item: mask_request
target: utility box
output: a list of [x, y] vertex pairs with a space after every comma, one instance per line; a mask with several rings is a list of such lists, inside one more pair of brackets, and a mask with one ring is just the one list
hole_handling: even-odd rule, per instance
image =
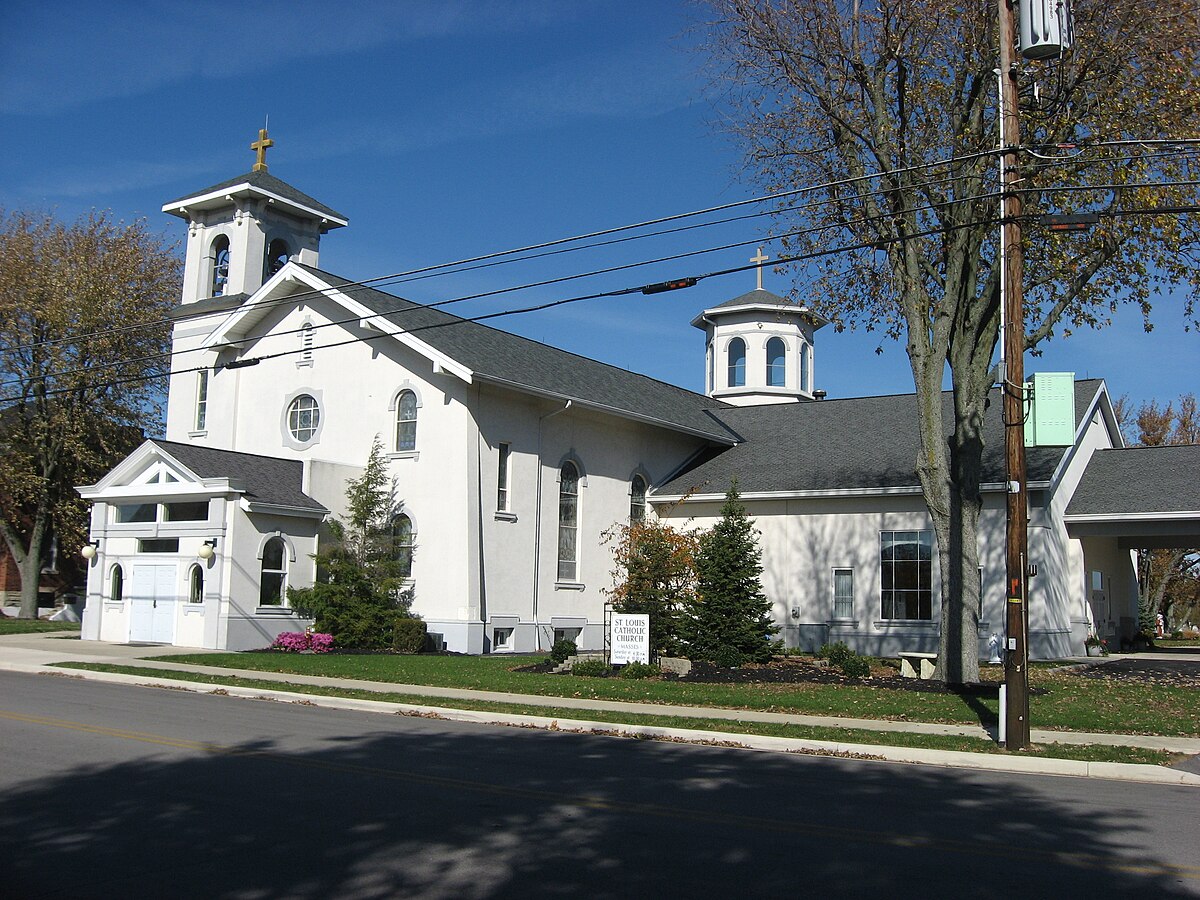
[[1045, 446], [1068, 446], [1073, 443], [1076, 429], [1074, 401], [1074, 372], [1061, 373], [1036, 373], [1028, 384], [1030, 401], [1024, 433], [1026, 447]]
[[1042, 60], [1060, 56], [1071, 47], [1073, 38], [1073, 25], [1069, 0], [1020, 0], [1019, 11], [1020, 52], [1025, 59]]

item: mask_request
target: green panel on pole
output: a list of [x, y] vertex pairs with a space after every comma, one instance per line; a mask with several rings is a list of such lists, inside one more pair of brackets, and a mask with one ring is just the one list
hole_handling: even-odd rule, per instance
[[1076, 429], [1074, 402], [1074, 373], [1038, 373], [1033, 376], [1030, 404], [1025, 432], [1025, 446], [1068, 446], [1073, 443]]

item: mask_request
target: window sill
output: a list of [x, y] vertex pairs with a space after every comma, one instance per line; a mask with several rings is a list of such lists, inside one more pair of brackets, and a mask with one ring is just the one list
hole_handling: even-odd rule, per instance
[[199, 430], [187, 432], [190, 439], [195, 439], [206, 438], [208, 431], [206, 430]]
[[881, 619], [873, 622], [874, 628], [900, 628], [936, 630], [938, 626], [937, 620], [890, 619], [886, 620]]
[[297, 360], [295, 364], [296, 368], [304, 368], [313, 367], [314, 361], [310, 359], [303, 359], [301, 360]]
[[857, 630], [859, 626], [859, 620], [850, 618], [834, 618], [826, 621], [827, 626], [835, 628], [849, 628]]
[[555, 584], [555, 590], [578, 591], [582, 591], [586, 589], [586, 585], [583, 583], [572, 581], [557, 581]]
[[205, 611], [204, 604], [189, 603], [184, 603], [183, 610], [184, 615], [203, 615]]
[[273, 605], [265, 606], [259, 605], [256, 610], [256, 615], [269, 616], [291, 616], [293, 612], [290, 607], [279, 605]]
[[493, 518], [497, 521], [516, 522], [518, 517], [515, 513], [504, 511], [496, 511]]
[[391, 452], [386, 455], [389, 460], [411, 459], [415, 461], [419, 459], [419, 451], [411, 450], [413, 451], [401, 451]]

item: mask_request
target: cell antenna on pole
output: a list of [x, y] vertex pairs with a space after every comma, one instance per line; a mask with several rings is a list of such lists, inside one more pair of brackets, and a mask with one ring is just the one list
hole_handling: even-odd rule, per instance
[[1073, 44], [1073, 22], [1069, 0], [1019, 0], [1019, 31], [1021, 56], [1031, 60], [1042, 60], [1062, 56]]

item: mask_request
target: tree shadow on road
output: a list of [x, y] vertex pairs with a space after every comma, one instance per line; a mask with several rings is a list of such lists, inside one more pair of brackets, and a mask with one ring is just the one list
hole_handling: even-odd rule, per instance
[[[1184, 897], [1200, 888], [1200, 870], [1174, 868], [1157, 860], [1149, 821], [1115, 784], [1077, 779], [1036, 779], [842, 759], [816, 758], [543, 731], [492, 728], [431, 720], [378, 717], [283, 705], [272, 707], [306, 743], [286, 737], [204, 748], [175, 737], [156, 744], [141, 736], [135, 761], [73, 766], [52, 777], [23, 783], [0, 797], [0, 833], [5, 834], [3, 892], [10, 897], [196, 897], [249, 898], [574, 896], [578, 897], [860, 895], [903, 897], [1114, 896]], [[241, 702], [217, 697], [180, 694], [202, 722], [209, 704]]]

